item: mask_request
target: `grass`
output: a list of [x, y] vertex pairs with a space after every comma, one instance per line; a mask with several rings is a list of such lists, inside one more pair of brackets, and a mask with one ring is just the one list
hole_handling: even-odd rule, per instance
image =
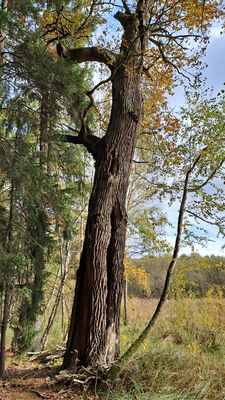
[[[97, 399], [112, 400], [225, 400], [225, 328], [225, 315], [224, 311], [225, 301], [222, 297], [222, 294], [218, 291], [217, 295], [210, 292], [204, 299], [192, 298], [186, 298], [175, 300], [169, 300], [165, 303], [161, 314], [148, 340], [145, 341], [133, 360], [127, 365], [119, 379], [112, 383], [107, 382], [108, 388], [104, 393], [98, 393]], [[129, 322], [127, 326], [121, 323], [121, 354], [127, 349], [143, 329], [153, 314], [157, 304], [157, 300], [146, 300], [135, 298], [130, 298], [128, 306]], [[49, 337], [49, 344], [57, 344], [61, 338], [59, 324], [56, 323]]]
[[[119, 399], [131, 400], [135, 399], [164, 400], [168, 399], [181, 400], [225, 400], [225, 365], [224, 361], [225, 351], [225, 315], [224, 311], [225, 300], [220, 296], [214, 297], [210, 295], [203, 299], [184, 299], [167, 301], [162, 313], [148, 340], [146, 340], [136, 357], [124, 369], [121, 379], [109, 389], [108, 393], [101, 396], [106, 400]], [[123, 352], [141, 331], [153, 313], [157, 302], [153, 300], [130, 299], [129, 308], [130, 317], [128, 326], [121, 325], [121, 346]]]

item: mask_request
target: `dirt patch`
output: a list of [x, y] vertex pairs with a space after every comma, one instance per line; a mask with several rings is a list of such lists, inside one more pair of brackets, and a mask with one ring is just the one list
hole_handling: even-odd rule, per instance
[[58, 367], [54, 366], [49, 366], [43, 365], [36, 361], [32, 361], [28, 358], [25, 358], [19, 363], [14, 362], [12, 355], [7, 355], [7, 366], [5, 379], [0, 382], [0, 400], [29, 400], [40, 399], [63, 400], [84, 400], [89, 399], [94, 400], [96, 396], [86, 395], [79, 389], [72, 387], [67, 387], [60, 385], [56, 385], [52, 384], [52, 378], [58, 373]]

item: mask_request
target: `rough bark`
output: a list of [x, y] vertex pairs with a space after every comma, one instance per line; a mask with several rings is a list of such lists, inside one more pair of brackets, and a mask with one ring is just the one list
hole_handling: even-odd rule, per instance
[[[131, 22], [130, 15], [124, 31], [123, 42], [127, 45], [120, 49], [126, 55], [122, 63], [118, 56], [117, 63], [113, 65], [112, 86], [112, 105], [111, 116], [107, 132], [100, 145], [96, 156], [95, 175], [93, 188], [89, 203], [88, 216], [82, 254], [78, 271], [74, 303], [66, 351], [63, 364], [63, 368], [73, 367], [76, 363], [87, 365], [111, 363], [119, 357], [119, 328], [121, 299], [124, 279], [123, 274], [123, 264], [127, 219], [125, 204], [131, 165], [142, 116], [142, 99], [140, 89], [140, 74], [142, 67], [143, 38], [140, 34], [139, 20], [133, 14]], [[116, 17], [121, 21], [122, 13]], [[123, 23], [126, 16], [123, 15]]]
[[105, 49], [102, 49], [98, 47], [80, 48], [72, 49], [68, 49], [63, 46], [59, 43], [57, 46], [57, 52], [59, 56], [62, 56], [67, 59], [76, 61], [77, 63], [81, 63], [85, 58], [85, 61], [95, 61], [102, 62], [108, 65], [109, 66], [113, 63], [114, 63], [116, 59], [116, 55], [112, 52]]

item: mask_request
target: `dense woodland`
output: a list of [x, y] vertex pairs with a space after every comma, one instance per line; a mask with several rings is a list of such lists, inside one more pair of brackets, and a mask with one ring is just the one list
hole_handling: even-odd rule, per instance
[[[4, 379], [7, 347], [16, 356], [23, 356], [30, 351], [42, 351], [51, 346], [51, 331], [60, 330], [60, 344], [65, 345], [62, 368], [106, 366], [109, 379], [120, 374], [121, 369], [142, 345], [153, 326], [166, 299], [202, 298], [223, 296], [225, 284], [225, 258], [219, 255], [204, 257], [192, 252], [191, 256], [182, 255], [182, 247], [204, 245], [211, 239], [208, 228], [213, 226], [219, 238], [225, 237], [224, 160], [225, 95], [221, 81], [221, 91], [215, 95], [204, 80], [204, 55], [210, 40], [210, 30], [214, 23], [224, 32], [224, 1], [165, 0], [110, 1], [92, 0], [37, 0], [2, 0], [0, 12], [0, 285], [0, 320], [1, 326], [0, 377]], [[125, 356], [120, 358], [121, 301], [123, 297], [122, 318], [130, 297], [158, 299], [158, 305], [139, 338], [125, 349]], [[184, 105], [171, 109], [167, 97], [173, 95], [177, 85], [185, 87]], [[174, 246], [168, 239], [166, 232], [171, 223], [166, 212], [172, 204], [177, 204], [177, 219], [174, 223]]]

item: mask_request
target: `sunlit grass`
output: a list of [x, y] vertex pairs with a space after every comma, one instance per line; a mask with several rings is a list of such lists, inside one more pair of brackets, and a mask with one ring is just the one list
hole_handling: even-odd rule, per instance
[[[216, 297], [209, 292], [207, 297], [202, 299], [183, 299], [167, 301], [157, 323], [149, 337], [144, 343], [135, 357], [124, 370], [121, 382], [122, 387], [118, 388], [119, 393], [124, 390], [130, 395], [119, 398], [132, 399], [170, 399], [179, 400], [183, 399], [198, 400], [225, 400], [225, 367], [224, 363], [225, 347], [225, 315], [224, 311], [225, 301], [218, 292]], [[122, 353], [138, 335], [154, 312], [157, 302], [153, 300], [129, 299], [129, 322], [128, 326], [121, 325], [121, 347]], [[114, 398], [108, 395], [108, 399]]]

